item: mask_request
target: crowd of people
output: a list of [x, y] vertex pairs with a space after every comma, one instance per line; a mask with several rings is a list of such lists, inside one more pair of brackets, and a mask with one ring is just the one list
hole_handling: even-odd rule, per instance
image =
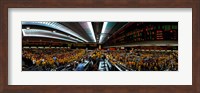
[[78, 63], [79, 60], [81, 60], [81, 58], [84, 58], [85, 52], [85, 50], [84, 49], [80, 49], [70, 50], [64, 48], [50, 49], [52, 48], [46, 49], [38, 49], [34, 48], [36, 49], [23, 49], [22, 55], [22, 59], [23, 65], [22, 63], [23, 70], [54, 70], [60, 67], [68, 65], [72, 62], [76, 61]]
[[22, 52], [22, 70], [25, 71], [52, 71], [56, 70], [73, 71], [98, 71], [98, 68], [100, 60], [102, 60], [106, 59], [113, 65], [117, 64], [125, 68], [130, 71], [178, 71], [178, 52], [172, 51], [169, 52], [165, 51], [164, 52], [158, 51], [135, 51], [117, 50], [111, 51], [103, 50], [96, 50], [88, 51], [84, 49], [72, 49], [74, 50], [63, 48], [57, 48], [51, 49], [53, 48], [44, 49], [40, 49], [36, 48], [34, 49], [23, 49]]
[[117, 63], [122, 65], [128, 69], [130, 70], [137, 71], [177, 71], [178, 69], [178, 52], [176, 51], [177, 52], [169, 51], [171, 52], [151, 51], [135, 51], [129, 52], [122, 50], [124, 51], [112, 51], [108, 53], [107, 52], [107, 57], [113, 64], [117, 64]]

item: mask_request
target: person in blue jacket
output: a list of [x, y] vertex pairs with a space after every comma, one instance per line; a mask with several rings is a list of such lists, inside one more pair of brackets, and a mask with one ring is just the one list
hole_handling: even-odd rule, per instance
[[76, 71], [84, 71], [84, 62], [80, 61], [79, 62], [79, 63], [77, 67], [76, 66]]

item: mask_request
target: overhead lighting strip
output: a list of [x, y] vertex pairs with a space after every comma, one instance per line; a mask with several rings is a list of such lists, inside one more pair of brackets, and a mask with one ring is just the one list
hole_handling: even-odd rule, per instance
[[96, 42], [96, 38], [94, 32], [93, 27], [91, 22], [79, 22], [79, 23], [83, 29], [84, 29], [87, 34], [91, 39], [92, 41], [89, 42]]
[[90, 30], [90, 34], [92, 34], [93, 41], [96, 42], [96, 40], [94, 32], [93, 27], [91, 22], [87, 22], [87, 24]]
[[100, 37], [99, 43], [101, 44], [105, 42], [105, 38], [110, 35], [109, 34], [109, 33], [116, 23], [114, 22], [104, 22], [103, 25]]
[[62, 31], [69, 34], [81, 39], [82, 40], [86, 42], [87, 42], [89, 41], [85, 39], [78, 34], [73, 31], [70, 29], [56, 22], [33, 22], [35, 21], [31, 22], [24, 21], [23, 23], [22, 21], [22, 25], [36, 25], [48, 27], [56, 29], [60, 31]]
[[[53, 32], [46, 30], [36, 29], [32, 29], [26, 30], [28, 29], [22, 29], [22, 32], [24, 36], [36, 36], [40, 37], [38, 36], [46, 37], [50, 37], [48, 38], [54, 37], [56, 40], [56, 38], [61, 39], [61, 38], [64, 40], [69, 41], [69, 40], [73, 42], [78, 42], [76, 41], [80, 42], [84, 42], [80, 40], [70, 36], [67, 36], [63, 34], [58, 33], [53, 31]], [[65, 38], [62, 38], [63, 36]], [[68, 38], [70, 39], [65, 39]]]
[[108, 22], [104, 22], [103, 25], [102, 32], [100, 33], [105, 33], [106, 31], [106, 29]]

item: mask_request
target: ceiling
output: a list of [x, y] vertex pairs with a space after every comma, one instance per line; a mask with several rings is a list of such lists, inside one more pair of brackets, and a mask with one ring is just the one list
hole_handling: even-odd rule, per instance
[[93, 43], [102, 44], [106, 42], [113, 34], [121, 29], [128, 24], [130, 23], [126, 22], [50, 22], [28, 21], [23, 21], [22, 24], [22, 29], [23, 39], [24, 41], [33, 40], [30, 38], [34, 38], [34, 40], [39, 39], [43, 39], [45, 38], [53, 40], [57, 39], [58, 40], [67, 42], [78, 43]]

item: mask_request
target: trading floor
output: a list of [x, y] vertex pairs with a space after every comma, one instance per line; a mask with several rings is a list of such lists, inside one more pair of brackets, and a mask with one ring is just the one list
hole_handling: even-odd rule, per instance
[[106, 50], [92, 50], [88, 51], [84, 49], [77, 49], [71, 50], [63, 48], [59, 49], [23, 49], [23, 59], [22, 57], [23, 63], [22, 70], [25, 71], [177, 71], [178, 69], [178, 52], [176, 51], [138, 51], [114, 50], [110, 51]]
[[45, 22], [37, 21], [23, 21], [22, 24], [22, 71], [178, 71], [178, 22], [105, 22], [59, 22], [43, 21]]

